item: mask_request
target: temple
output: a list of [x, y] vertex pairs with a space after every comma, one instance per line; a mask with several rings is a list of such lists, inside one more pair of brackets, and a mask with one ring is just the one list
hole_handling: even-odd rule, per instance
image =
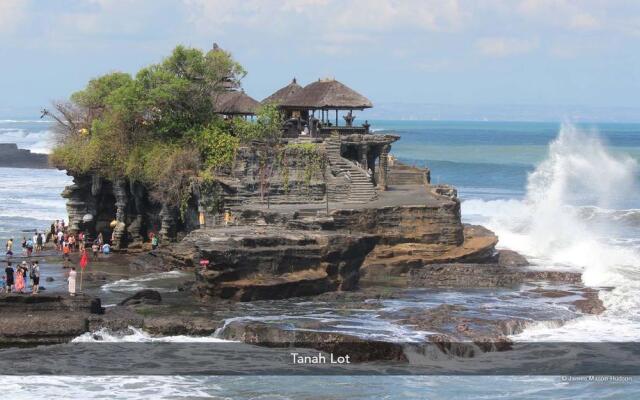
[[321, 79], [302, 87], [294, 77], [291, 83], [279, 89], [263, 100], [261, 104], [275, 104], [284, 116], [283, 131], [283, 138], [296, 142], [307, 141], [324, 143], [334, 175], [342, 173], [347, 174], [355, 186], [360, 186], [356, 193], [343, 199], [357, 202], [370, 201], [376, 197], [374, 187], [385, 191], [387, 187], [387, 163], [391, 145], [399, 137], [387, 134], [381, 135], [371, 134], [368, 120], [360, 125], [355, 124], [356, 117], [353, 110], [362, 110], [373, 107], [372, 102], [364, 96], [333, 78]]

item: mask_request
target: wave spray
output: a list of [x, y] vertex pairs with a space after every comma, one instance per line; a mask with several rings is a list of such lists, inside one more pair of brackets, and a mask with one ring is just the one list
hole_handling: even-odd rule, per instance
[[[528, 177], [526, 197], [522, 200], [501, 200], [491, 201], [471, 200], [463, 204], [463, 211], [486, 218], [488, 227], [498, 234], [501, 247], [513, 249], [526, 255], [536, 264], [535, 268], [581, 270], [583, 282], [589, 286], [614, 288], [599, 292], [607, 310], [602, 316], [581, 318], [556, 331], [558, 335], [550, 333], [551, 327], [526, 337], [533, 340], [540, 334], [546, 339], [567, 337], [563, 330], [571, 329], [571, 339], [584, 340], [584, 334], [593, 333], [594, 324], [607, 340], [613, 335], [622, 339], [640, 338], [640, 267], [640, 253], [637, 241], [629, 240], [629, 227], [624, 221], [638, 221], [640, 210], [624, 208], [639, 197], [637, 181], [638, 163], [627, 155], [612, 153], [594, 131], [588, 132], [569, 124], [563, 124], [556, 139], [550, 143], [548, 155]], [[620, 329], [616, 332], [609, 331], [611, 322], [617, 324]], [[637, 225], [632, 227], [637, 236], [639, 229]]]

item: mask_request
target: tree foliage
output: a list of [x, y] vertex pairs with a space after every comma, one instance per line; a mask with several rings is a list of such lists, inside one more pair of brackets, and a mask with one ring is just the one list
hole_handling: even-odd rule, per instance
[[74, 173], [95, 173], [108, 178], [124, 177], [145, 183], [153, 190], [153, 195], [160, 201], [178, 206], [184, 199], [181, 195], [206, 168], [217, 168], [232, 161], [239, 139], [234, 137], [232, 124], [224, 122], [214, 109], [214, 99], [217, 93], [237, 88], [246, 72], [227, 52], [217, 49], [205, 53], [198, 49], [177, 46], [172, 54], [160, 63], [143, 68], [134, 76], [121, 72], [113, 72], [91, 80], [84, 89], [71, 95], [69, 101], [54, 103], [54, 111], [47, 113], [56, 120], [57, 143], [52, 154], [52, 163]]

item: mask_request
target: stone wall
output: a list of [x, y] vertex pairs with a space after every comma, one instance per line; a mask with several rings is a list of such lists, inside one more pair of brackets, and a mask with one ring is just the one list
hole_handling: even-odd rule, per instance
[[[294, 148], [286, 149], [282, 154], [278, 154], [272, 149], [268, 149], [263, 146], [256, 145], [239, 148], [233, 167], [225, 179], [230, 189], [226, 196], [227, 203], [234, 205], [268, 202], [272, 204], [285, 203], [297, 204], [320, 203], [324, 201], [326, 189], [324, 171], [310, 169], [301, 154], [299, 149]], [[318, 144], [320, 152], [324, 151], [322, 145]]]

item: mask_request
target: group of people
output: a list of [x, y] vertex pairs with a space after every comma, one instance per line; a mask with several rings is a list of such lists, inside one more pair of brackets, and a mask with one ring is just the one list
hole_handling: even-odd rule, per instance
[[27, 293], [29, 284], [31, 282], [31, 293], [36, 294], [39, 292], [40, 272], [38, 261], [31, 262], [23, 261], [18, 265], [16, 269], [14, 269], [11, 262], [8, 262], [4, 274], [0, 283], [0, 293], [7, 292]]
[[[41, 232], [35, 231], [33, 236], [29, 238], [23, 236], [22, 245], [23, 252], [30, 261], [23, 261], [14, 268], [12, 262], [14, 243], [14, 238], [9, 239], [6, 243], [6, 253], [7, 265], [0, 281], [0, 293], [28, 293], [31, 286], [30, 293], [37, 294], [40, 289], [40, 267], [38, 261], [31, 261], [31, 256], [43, 251], [46, 243], [52, 242], [57, 250], [63, 254], [63, 268], [69, 268], [67, 275], [69, 295], [74, 296], [76, 292], [76, 268], [70, 265], [72, 253], [77, 252], [81, 253], [80, 264], [84, 268], [87, 264], [89, 247], [92, 253], [93, 260], [97, 260], [100, 253], [107, 255], [111, 253], [111, 247], [109, 243], [104, 241], [103, 234], [99, 233], [93, 241], [83, 232], [74, 233], [70, 231], [63, 220], [57, 220], [51, 224], [49, 232]], [[152, 232], [148, 235], [153, 250], [159, 246], [159, 236]], [[230, 223], [232, 219], [230, 212], [225, 215], [225, 223]]]
[[[28, 257], [35, 253], [37, 254], [43, 251], [46, 241], [46, 237], [44, 232], [40, 232], [40, 233], [36, 230], [33, 236], [29, 238], [23, 236], [21, 247], [24, 255]], [[13, 252], [14, 242], [13, 237], [7, 241], [6, 246], [6, 254], [7, 258], [11, 258], [14, 254]]]
[[69, 267], [71, 254], [77, 251], [81, 253], [87, 249], [90, 244], [93, 260], [97, 260], [100, 253], [107, 255], [111, 253], [111, 247], [109, 243], [104, 241], [102, 232], [98, 233], [97, 237], [92, 241], [83, 231], [76, 234], [72, 232], [68, 232], [63, 220], [57, 220], [51, 225], [49, 234], [57, 250], [63, 253], [64, 267]]

